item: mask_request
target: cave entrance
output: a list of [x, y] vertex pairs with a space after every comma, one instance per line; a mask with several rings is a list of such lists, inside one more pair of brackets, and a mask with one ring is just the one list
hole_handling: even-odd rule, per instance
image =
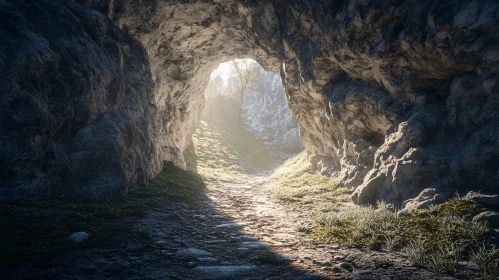
[[194, 134], [185, 154], [187, 169], [202, 174], [215, 174], [226, 175], [242, 173], [261, 174], [269, 173], [290, 157], [296, 155], [304, 149], [300, 139], [298, 127], [287, 104], [286, 98], [280, 76], [272, 72], [265, 71], [259, 63], [252, 59], [235, 59], [221, 64], [212, 74], [204, 92], [205, 98], [205, 105], [198, 128]]

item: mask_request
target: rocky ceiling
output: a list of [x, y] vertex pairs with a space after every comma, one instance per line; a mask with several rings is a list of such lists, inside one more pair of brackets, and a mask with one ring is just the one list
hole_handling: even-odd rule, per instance
[[472, 1], [443, 0], [429, 1], [374, 0], [328, 1], [185, 0], [78, 0], [79, 4], [62, 0], [15, 1], [0, 0], [0, 37], [5, 38], [0, 47], [0, 106], [0, 197], [5, 198], [36, 194], [111, 196], [126, 192], [129, 186], [144, 184], [161, 170], [162, 160], [170, 160], [181, 166], [185, 164], [182, 153], [198, 123], [204, 101], [202, 92], [211, 72], [221, 62], [235, 58], [252, 57], [266, 68], [281, 75], [291, 110], [300, 127], [301, 138], [315, 165], [319, 162], [323, 172], [339, 176], [341, 184], [357, 189], [352, 198], [355, 203], [366, 204], [381, 199], [401, 206], [404, 200], [415, 197], [425, 188], [435, 188], [445, 193], [458, 189], [484, 189], [497, 187], [499, 179], [498, 65], [499, 55], [499, 2], [494, 0]]

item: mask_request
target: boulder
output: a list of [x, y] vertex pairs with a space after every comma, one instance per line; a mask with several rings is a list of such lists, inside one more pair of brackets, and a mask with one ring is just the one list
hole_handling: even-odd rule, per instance
[[489, 226], [493, 229], [499, 229], [499, 213], [494, 211], [487, 211], [479, 214], [474, 217], [473, 218], [473, 222], [487, 222]]
[[488, 195], [475, 192], [472, 191], [467, 194], [463, 199], [468, 201], [472, 201], [476, 203], [482, 207], [490, 209], [499, 210], [499, 196], [497, 195]]
[[68, 237], [68, 240], [72, 241], [74, 243], [81, 243], [87, 241], [89, 236], [86, 232], [77, 232]]
[[427, 188], [422, 191], [416, 198], [405, 201], [405, 207], [398, 214], [406, 214], [415, 211], [415, 210], [428, 208], [431, 206], [441, 203], [445, 200], [445, 195], [442, 195], [437, 189], [433, 188]]

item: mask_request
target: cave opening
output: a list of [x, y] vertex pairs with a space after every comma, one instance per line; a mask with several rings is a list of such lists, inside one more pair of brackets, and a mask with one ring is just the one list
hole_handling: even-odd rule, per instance
[[234, 59], [220, 64], [212, 73], [204, 91], [205, 105], [201, 115], [198, 128], [193, 135], [192, 139], [184, 154], [188, 170], [203, 174], [221, 174], [230, 176], [238, 173], [268, 175], [287, 159], [296, 155], [305, 149], [300, 139], [298, 126], [289, 109], [280, 76], [272, 72], [267, 71], [256, 61], [252, 59]]

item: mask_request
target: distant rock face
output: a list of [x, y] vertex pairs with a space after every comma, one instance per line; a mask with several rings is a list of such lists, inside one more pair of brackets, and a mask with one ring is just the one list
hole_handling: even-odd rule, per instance
[[[243, 104], [243, 122], [247, 129], [254, 134], [257, 138], [262, 140], [274, 151], [285, 157], [303, 150], [303, 145], [300, 138], [297, 123], [293, 118], [290, 110], [287, 104], [286, 98], [280, 77], [274, 73], [270, 72], [262, 71], [263, 72], [250, 91], [246, 94]], [[256, 68], [262, 68], [258, 64]]]
[[[299, 126], [302, 141], [308, 151], [326, 159], [331, 172], [339, 175], [341, 184], [357, 189], [352, 198], [355, 203], [366, 204], [381, 199], [400, 207], [406, 199], [414, 198], [426, 187], [440, 190], [460, 188], [473, 189], [496, 188], [499, 182], [499, 123], [498, 118], [499, 2], [492, 0], [472, 1], [410, 1], [358, 0], [348, 1], [294, 0], [248, 1], [228, 0], [206, 1], [123, 1], [78, 0], [82, 4], [106, 14], [123, 32], [114, 27], [99, 14], [66, 1], [46, 1], [36, 7], [41, 18], [17, 13], [18, 20], [10, 20], [16, 9], [29, 10], [34, 8], [31, 1], [1, 1], [1, 35], [9, 44], [1, 44], [0, 67], [2, 92], [31, 91], [33, 97], [24, 103], [10, 101], [22, 94], [2, 95], [2, 125], [1, 170], [2, 186], [27, 186], [29, 181], [35, 182], [34, 189], [56, 185], [54, 178], [77, 185], [76, 189], [91, 189], [97, 181], [103, 189], [124, 188], [114, 186], [115, 180], [107, 181], [106, 173], [125, 182], [158, 173], [161, 160], [172, 160], [179, 166], [185, 165], [182, 153], [198, 123], [203, 104], [203, 90], [211, 73], [220, 62], [246, 57], [254, 58], [268, 70], [280, 73], [291, 111]], [[78, 61], [95, 77], [80, 85], [82, 74], [70, 67], [60, 75], [43, 62], [52, 58], [43, 51], [29, 52], [30, 48], [49, 46], [54, 49], [59, 44], [69, 44], [54, 62]], [[72, 94], [43, 103], [36, 97], [65, 76], [73, 82], [67, 84]], [[141, 42], [149, 58], [149, 66], [138, 45], [129, 43], [131, 54], [104, 39], [109, 35], [115, 42], [132, 41], [128, 33]], [[67, 170], [85, 170], [79, 175], [51, 176], [64, 169], [66, 153], [73, 153], [72, 160], [81, 163]], [[73, 152], [49, 144], [69, 132], [92, 141], [67, 138]], [[53, 37], [35, 28], [48, 27], [59, 21], [66, 26], [58, 29], [61, 34]], [[43, 116], [70, 111], [60, 125], [55, 125]], [[110, 153], [91, 168], [96, 150]], [[122, 87], [130, 98], [111, 98]], [[96, 49], [79, 47], [91, 37]], [[38, 113], [19, 114], [27, 118], [11, 119], [24, 109]], [[116, 75], [125, 77], [122, 83], [111, 82]], [[110, 139], [103, 144], [89, 136]], [[116, 100], [128, 100], [122, 110]], [[68, 16], [64, 21], [57, 19], [59, 14]], [[64, 92], [68, 87], [58, 87], [56, 92]], [[84, 91], [90, 98], [78, 98]], [[117, 125], [115, 118], [126, 121]], [[15, 57], [30, 57], [26, 61]], [[20, 107], [14, 104], [32, 104]], [[129, 135], [147, 135], [138, 138]], [[83, 100], [87, 107], [78, 104]]]

